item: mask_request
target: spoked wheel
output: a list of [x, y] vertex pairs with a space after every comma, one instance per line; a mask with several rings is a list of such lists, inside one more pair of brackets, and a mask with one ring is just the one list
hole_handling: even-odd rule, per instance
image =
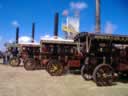
[[95, 57], [89, 57], [85, 59], [84, 64], [81, 69], [81, 73], [82, 77], [86, 80], [91, 80], [92, 78], [92, 73], [94, 69], [97, 64], [97, 58]]
[[107, 64], [101, 64], [99, 65], [98, 65], [95, 69], [93, 73], [93, 79], [96, 83], [98, 86], [108, 86], [112, 85], [113, 81], [113, 78], [114, 72], [112, 68], [112, 67]]
[[89, 72], [88, 65], [86, 64], [82, 66], [81, 71], [81, 76], [86, 80], [91, 80], [92, 78], [91, 74], [89, 74]]
[[63, 72], [64, 68], [62, 63], [57, 60], [50, 60], [48, 64], [47, 65], [47, 69], [48, 73], [52, 76], [59, 76], [63, 74]]
[[9, 64], [14, 67], [21, 65], [20, 64], [20, 59], [18, 57], [14, 57], [10, 59]]
[[36, 63], [34, 59], [27, 59], [24, 63], [24, 68], [27, 70], [34, 70], [36, 67]]

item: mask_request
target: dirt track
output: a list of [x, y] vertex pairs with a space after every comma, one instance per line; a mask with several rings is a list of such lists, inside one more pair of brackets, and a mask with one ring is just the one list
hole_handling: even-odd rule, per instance
[[25, 71], [23, 67], [12, 67], [8, 65], [4, 65], [0, 64], [0, 96], [128, 96], [128, 83], [119, 83], [118, 81], [117, 85], [116, 85], [109, 87], [97, 87], [94, 82], [90, 81], [84, 81], [82, 77], [79, 75], [73, 75], [69, 74], [64, 76], [58, 77], [51, 77], [45, 70], [29, 71]]

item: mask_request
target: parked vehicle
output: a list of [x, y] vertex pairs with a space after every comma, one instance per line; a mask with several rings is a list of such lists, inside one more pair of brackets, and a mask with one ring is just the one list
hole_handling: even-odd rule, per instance
[[[87, 32], [83, 32], [79, 34], [74, 38], [74, 42], [73, 40], [53, 39], [42, 39], [40, 42], [40, 54], [37, 59], [32, 58], [30, 59], [25, 63], [27, 67], [31, 69], [31, 68], [34, 69], [37, 64], [41, 64], [40, 65], [45, 67], [49, 74], [53, 76], [57, 76], [62, 75], [66, 68], [69, 70], [72, 67], [74, 67], [81, 70], [81, 74], [84, 79], [87, 80], [94, 80], [98, 86], [101, 86], [112, 85], [115, 78], [124, 74], [128, 75], [128, 36], [115, 35], [99, 34], [89, 33]], [[26, 67], [24, 68], [27, 69]], [[29, 67], [28, 66], [29, 65], [30, 65]]]
[[[63, 71], [70, 69], [72, 67], [76, 68], [80, 68], [81, 67], [82, 55], [80, 51], [80, 48], [77, 47], [81, 45], [80, 44], [76, 42], [73, 41], [75, 40], [66, 40], [58, 37], [58, 28], [59, 14], [57, 13], [55, 14], [54, 25], [54, 37], [52, 38], [42, 38], [40, 42], [40, 55], [38, 60], [36, 60], [33, 58], [30, 59], [26, 61], [24, 65], [26, 66], [30, 65], [32, 65], [28, 67], [33, 69], [35, 68], [33, 67], [38, 65], [36, 64], [40, 64], [40, 66], [43, 66], [48, 72], [50, 74], [53, 76], [56, 76], [61, 75], [65, 72]], [[26, 67], [25, 69], [27, 69]]]
[[[13, 56], [10, 60], [10, 63], [8, 63], [12, 66], [19, 66], [21, 62], [22, 59], [24, 65], [25, 61], [26, 61], [30, 58], [32, 58], [36, 59], [37, 57], [35, 56], [38, 56], [40, 52], [40, 48], [39, 44], [35, 43], [21, 43], [16, 45], [18, 46], [14, 48], [13, 47], [14, 51], [13, 49], [11, 53], [13, 54]], [[29, 70], [26, 66], [25, 68]]]
[[76, 43], [72, 40], [61, 40], [56, 39], [52, 40], [41, 40], [41, 60], [42, 62], [46, 61], [48, 61], [42, 64], [46, 65], [46, 68], [48, 72], [52, 75], [62, 75], [62, 74], [67, 67], [68, 71], [70, 68], [75, 68], [77, 69], [81, 67], [80, 60], [82, 57], [82, 55], [78, 52], [77, 47], [77, 43]]
[[[62, 40], [56, 39], [48, 40], [50, 39], [45, 40], [47, 39], [42, 39], [40, 43], [40, 56], [39, 61], [42, 67], [43, 66], [44, 66], [50, 75], [55, 76], [62, 75], [64, 71], [67, 68], [68, 69], [72, 67], [76, 68], [80, 68], [81, 64], [80, 66], [80, 59], [82, 56], [78, 53], [77, 48], [77, 43], [76, 43], [72, 40]], [[31, 65], [28, 63], [33, 62], [38, 62], [33, 59], [30, 59], [32, 60], [26, 62], [25, 64]], [[37, 63], [30, 63], [32, 64], [31, 67], [34, 66], [36, 66]]]
[[75, 42], [81, 41], [80, 42], [82, 45], [83, 43], [83, 50], [86, 53], [84, 57], [85, 61], [83, 65], [82, 64], [81, 73], [82, 77], [86, 80], [94, 80], [98, 86], [112, 85], [115, 77], [118, 75], [119, 76], [124, 74], [128, 74], [128, 36], [115, 35], [97, 34], [85, 32], [83, 32], [79, 34], [74, 38]]

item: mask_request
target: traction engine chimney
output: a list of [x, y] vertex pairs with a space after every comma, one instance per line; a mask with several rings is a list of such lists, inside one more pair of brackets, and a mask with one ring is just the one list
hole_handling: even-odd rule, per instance
[[32, 42], [34, 42], [35, 32], [35, 23], [33, 21], [32, 26]]
[[16, 44], [20, 43], [19, 42], [19, 27], [16, 27]]
[[58, 35], [58, 27], [59, 19], [59, 15], [60, 14], [56, 13], [54, 19], [54, 38], [57, 39]]
[[100, 28], [101, 30], [100, 25], [100, 0], [96, 0], [96, 26], [95, 31], [96, 33], [100, 33]]

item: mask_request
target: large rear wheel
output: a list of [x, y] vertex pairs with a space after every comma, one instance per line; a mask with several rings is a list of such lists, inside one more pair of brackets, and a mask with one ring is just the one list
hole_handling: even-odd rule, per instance
[[63, 74], [64, 69], [63, 65], [60, 61], [56, 60], [50, 60], [48, 64], [47, 65], [47, 69], [48, 73], [52, 76], [59, 76]]
[[24, 63], [24, 68], [27, 70], [34, 70], [36, 67], [36, 63], [34, 59], [31, 58], [27, 59]]
[[98, 86], [108, 86], [112, 85], [113, 81], [113, 77], [114, 73], [113, 69], [110, 65], [106, 64], [101, 64], [99, 65], [94, 69], [93, 74], [93, 80], [95, 81]]
[[20, 58], [16, 57], [14, 57], [10, 59], [9, 64], [14, 67], [21, 65], [20, 64]]

